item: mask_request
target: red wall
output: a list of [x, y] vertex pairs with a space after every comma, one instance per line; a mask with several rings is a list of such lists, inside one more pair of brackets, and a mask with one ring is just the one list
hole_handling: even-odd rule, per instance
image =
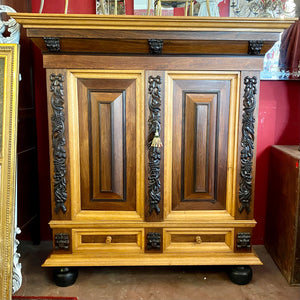
[[[269, 154], [270, 146], [274, 144], [300, 144], [300, 82], [294, 81], [262, 81], [260, 88], [260, 96], [258, 126], [257, 143], [257, 151], [255, 203], [254, 215], [258, 223], [254, 231], [253, 238], [253, 244], [264, 244], [264, 239], [268, 172]], [[49, 169], [48, 144], [48, 135], [47, 131], [45, 73], [42, 67], [42, 59], [39, 50], [35, 49], [35, 86], [38, 136], [39, 154], [40, 192], [41, 206], [41, 231], [42, 239], [50, 239], [51, 235], [48, 224], [50, 217]], [[95, 13], [95, 0], [70, 0], [68, 13]], [[45, 0], [44, 12], [51, 13], [63, 13], [64, 9], [64, 0]], [[220, 10], [221, 16], [228, 15], [229, 0], [225, 0], [221, 5]], [[40, 0], [32, 0], [32, 12], [38, 12], [40, 5]], [[127, 13], [132, 13], [132, 2], [127, 1]]]

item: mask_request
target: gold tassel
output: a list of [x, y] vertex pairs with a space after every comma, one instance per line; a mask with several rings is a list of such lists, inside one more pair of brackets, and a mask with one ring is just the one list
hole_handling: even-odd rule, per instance
[[156, 130], [156, 131], [153, 139], [151, 145], [151, 147], [161, 147], [163, 146], [161, 141], [160, 136], [157, 129]]

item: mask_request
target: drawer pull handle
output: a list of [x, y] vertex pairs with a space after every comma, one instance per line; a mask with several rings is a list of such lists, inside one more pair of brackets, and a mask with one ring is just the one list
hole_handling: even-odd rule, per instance
[[112, 241], [112, 237], [111, 236], [107, 236], [106, 239], [106, 244], [110, 244]]
[[202, 240], [200, 236], [196, 236], [196, 238], [195, 239], [197, 244], [201, 244], [202, 242]]

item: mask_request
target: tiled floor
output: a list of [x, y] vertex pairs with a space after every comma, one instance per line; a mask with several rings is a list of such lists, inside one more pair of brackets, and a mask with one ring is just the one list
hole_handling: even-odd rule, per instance
[[300, 287], [290, 287], [262, 245], [254, 248], [265, 265], [252, 267], [254, 276], [251, 282], [244, 286], [235, 285], [228, 278], [223, 267], [99, 267], [79, 268], [79, 278], [73, 286], [62, 288], [55, 285], [52, 280], [52, 270], [39, 267], [50, 251], [51, 244], [44, 242], [39, 246], [33, 246], [28, 242], [22, 242], [21, 247], [21, 262], [23, 266], [23, 285], [16, 295], [45, 296], [76, 296], [81, 300], [182, 300], [300, 300]]

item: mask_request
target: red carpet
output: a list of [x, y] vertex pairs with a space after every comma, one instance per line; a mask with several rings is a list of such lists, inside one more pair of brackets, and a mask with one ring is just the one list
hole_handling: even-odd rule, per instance
[[38, 297], [34, 296], [13, 296], [12, 299], [15, 300], [21, 300], [25, 299], [30, 300], [78, 300], [78, 298], [76, 297], [59, 297], [43, 296]]

